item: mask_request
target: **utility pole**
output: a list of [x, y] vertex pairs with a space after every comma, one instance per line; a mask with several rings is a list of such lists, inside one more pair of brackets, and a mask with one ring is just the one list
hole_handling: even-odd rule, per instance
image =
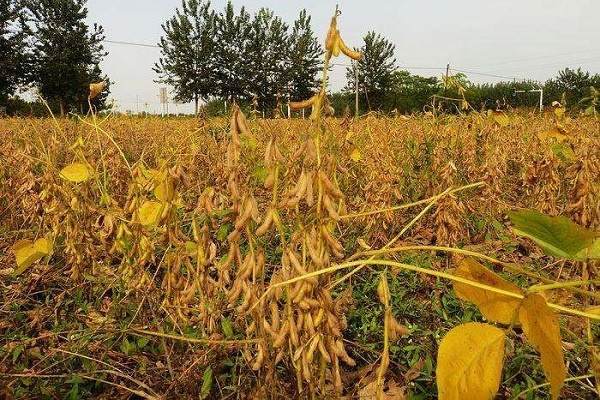
[[445, 77], [446, 77], [444, 84], [444, 93], [446, 92], [448, 79], [449, 78], [450, 64], [449, 62], [446, 67], [446, 73]]
[[353, 65], [355, 70], [355, 118], [358, 118], [359, 114], [359, 76], [358, 61], [353, 61]]
[[539, 88], [541, 89], [521, 90], [516, 90], [515, 93], [539, 93], [539, 109], [540, 113], [544, 111], [543, 110], [544, 106], [543, 107], [544, 92], [543, 88]]

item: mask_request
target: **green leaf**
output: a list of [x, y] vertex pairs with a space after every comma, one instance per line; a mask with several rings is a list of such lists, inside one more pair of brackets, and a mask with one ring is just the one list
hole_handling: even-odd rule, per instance
[[202, 384], [199, 396], [200, 400], [204, 400], [205, 399], [209, 396], [212, 389], [213, 379], [213, 373], [211, 367], [207, 367], [205, 371], [204, 371]]
[[234, 334], [231, 322], [228, 318], [222, 318], [221, 323], [222, 331], [226, 338], [228, 339], [232, 338]]
[[136, 341], [137, 346], [139, 349], [143, 349], [149, 342], [149, 338], [145, 337], [138, 337]]
[[220, 226], [216, 234], [217, 241], [218, 240], [222, 242], [225, 241], [229, 233], [230, 229], [230, 224], [224, 224]]
[[582, 250], [577, 254], [579, 260], [580, 259], [600, 259], [600, 238], [597, 238], [592, 244], [592, 245]]
[[66, 398], [69, 400], [77, 400], [80, 398], [79, 395], [79, 383], [78, 385], [77, 383], [73, 385], [71, 389], [68, 393]]
[[258, 145], [258, 141], [255, 137], [250, 135], [244, 134], [245, 135], [241, 135], [240, 139], [241, 143], [242, 146], [251, 150], [255, 150], [256, 149]]
[[18, 345], [13, 349], [12, 354], [12, 359], [13, 365], [24, 350], [24, 346], [22, 345]]
[[575, 154], [571, 147], [562, 143], [556, 143], [551, 146], [551, 148], [554, 154], [564, 162], [570, 161], [574, 159], [575, 158]]
[[509, 217], [514, 225], [512, 229], [516, 234], [531, 239], [538, 245], [548, 254], [557, 257], [576, 260], [582, 260], [581, 252], [591, 246], [598, 235], [597, 233], [584, 228], [574, 223], [564, 216], [553, 217], [545, 215], [533, 210], [523, 210], [509, 213]]
[[264, 166], [260, 165], [256, 167], [255, 167], [252, 174], [256, 181], [263, 185], [269, 173], [267, 169]]
[[120, 349], [125, 355], [129, 355], [134, 353], [136, 349], [136, 345], [132, 343], [129, 342], [127, 338], [124, 338], [122, 342], [121, 341]]

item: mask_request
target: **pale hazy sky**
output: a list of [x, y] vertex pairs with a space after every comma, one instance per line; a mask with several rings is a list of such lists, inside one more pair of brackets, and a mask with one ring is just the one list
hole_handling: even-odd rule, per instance
[[[267, 0], [234, 0], [235, 10], [244, 5], [251, 13], [262, 7], [271, 8], [278, 15], [291, 24], [304, 7], [313, 18], [313, 28], [320, 38], [324, 37], [336, 2], [342, 10], [339, 26], [346, 43], [352, 46], [360, 45], [362, 36], [370, 29], [380, 33], [395, 43], [399, 66], [416, 67], [436, 67], [440, 70], [415, 68], [412, 72], [424, 75], [440, 75], [447, 62], [455, 69], [512, 77], [545, 80], [564, 67], [581, 67], [595, 73], [600, 72], [600, 0], [453, 0], [401, 0], [397, 1], [371, 0], [306, 0], [302, 2]], [[156, 45], [162, 33], [161, 24], [173, 14], [182, 0], [88, 0], [89, 22], [97, 22], [104, 26], [107, 40], [135, 42]], [[156, 76], [151, 67], [160, 55], [158, 48], [128, 46], [108, 43], [104, 46], [110, 53], [101, 66], [115, 84], [112, 88], [112, 94], [122, 110], [148, 107], [147, 111], [158, 111], [158, 84], [154, 83]], [[332, 75], [332, 86], [337, 89], [345, 85], [344, 67], [336, 67]], [[496, 81], [500, 78], [468, 73], [472, 81]], [[212, 0], [213, 8], [220, 11], [224, 8], [226, 0]], [[189, 105], [177, 105], [179, 112], [191, 112], [193, 108]]]

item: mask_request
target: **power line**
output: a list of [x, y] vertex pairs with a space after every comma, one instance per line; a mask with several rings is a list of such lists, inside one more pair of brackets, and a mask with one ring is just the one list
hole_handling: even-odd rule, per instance
[[467, 74], [471, 74], [483, 76], [499, 78], [503, 79], [518, 80], [523, 80], [525, 79], [514, 77], [512, 77], [494, 74], [475, 71], [473, 71], [458, 69], [451, 68], [452, 71], [465, 73]]
[[[540, 56], [520, 59], [496, 63], [493, 65], [504, 65], [514, 63], [523, 62], [556, 57], [576, 54], [589, 53], [593, 53], [600, 50], [590, 50], [586, 51], [582, 51]], [[471, 68], [479, 68], [477, 67], [466, 67], [470, 69], [466, 70], [451, 68], [452, 71], [494, 78], [514, 80], [525, 80], [522, 78], [491, 73], [471, 70]], [[160, 46], [151, 44], [127, 41], [113, 40], [104, 39], [104, 42], [111, 44], [124, 45], [151, 48], [160, 48]], [[446, 69], [445, 67], [410, 66], [402, 65], [398, 68], [408, 70], [431, 70], [442, 71]], [[529, 71], [534, 71], [563, 65], [566, 63], [553, 63], [535, 66], [532, 68], [528, 68]], [[572, 65], [583, 62], [591, 62], [600, 59], [599, 57], [592, 57], [573, 61], [568, 64]], [[350, 64], [336, 63], [330, 65], [332, 66], [336, 66], [353, 67]]]
[[160, 48], [160, 46], [148, 44], [132, 42], [123, 41], [107, 40], [105, 38], [104, 42], [106, 43], [124, 45], [137, 46], [141, 47], [156, 48]]
[[471, 67], [469, 68], [474, 68], [489, 67], [493, 66], [510, 64], [517, 63], [532, 61], [540, 60], [550, 58], [554, 58], [558, 57], [574, 55], [579, 54], [585, 54], [590, 53], [594, 54], [600, 51], [600, 49], [593, 50], [589, 50], [573, 52], [563, 53], [551, 55], [545, 55], [541, 56], [518, 59], [507, 61], [499, 62], [492, 64], [482, 65], [484, 66]]
[[404, 66], [403, 65], [399, 66], [400, 69], [411, 70], [444, 70], [447, 68], [443, 67], [432, 67], [412, 66]]

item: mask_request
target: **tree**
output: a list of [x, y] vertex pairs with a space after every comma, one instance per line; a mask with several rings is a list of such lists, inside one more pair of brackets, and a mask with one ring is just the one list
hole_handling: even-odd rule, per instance
[[162, 25], [164, 33], [159, 44], [162, 56], [152, 69], [159, 74], [158, 82], [164, 83], [175, 88], [175, 100], [183, 102], [194, 101], [196, 113], [198, 109], [198, 100], [207, 100], [214, 93], [215, 67], [214, 53], [215, 47], [215, 12], [210, 10], [210, 2], [202, 2], [202, 0], [182, 0], [181, 11], [178, 7], [174, 16]]
[[215, 60], [215, 94], [228, 101], [250, 100], [251, 94], [248, 89], [252, 74], [247, 58], [249, 43], [249, 36], [251, 31], [250, 16], [243, 6], [240, 10], [240, 14], [236, 16], [233, 4], [229, 1], [226, 6], [224, 12], [218, 14], [216, 18], [216, 40], [214, 56]]
[[287, 85], [287, 76], [288, 67], [286, 63], [287, 58], [288, 26], [270, 10], [263, 8], [256, 13], [252, 21], [246, 59], [250, 68], [249, 92], [257, 96], [259, 108], [264, 112], [273, 111], [278, 94], [284, 93]]
[[[363, 58], [358, 63], [359, 90], [363, 93], [367, 93], [369, 108], [373, 108], [377, 109], [382, 108], [385, 97], [391, 90], [391, 86], [393, 82], [393, 73], [396, 68], [396, 60], [394, 56], [396, 46], [379, 34], [370, 30], [364, 38], [364, 46], [360, 49], [363, 54]], [[353, 67], [348, 67], [346, 75], [348, 80], [347, 91], [354, 90], [354, 86], [355, 72]]]
[[311, 27], [311, 17], [307, 15], [306, 10], [302, 10], [298, 18], [295, 22], [288, 40], [289, 45], [288, 60], [288, 70], [289, 92], [291, 99], [298, 100], [309, 99], [318, 88], [320, 84], [318, 78], [318, 74], [322, 67], [322, 62], [323, 50]]
[[561, 101], [564, 93], [568, 106], [577, 106], [581, 99], [589, 95], [589, 88], [592, 86], [598, 87], [600, 83], [600, 75], [592, 75], [588, 72], [585, 72], [580, 69], [574, 70], [567, 68], [558, 73], [557, 77], [549, 80], [545, 83], [544, 88], [545, 95], [548, 104], [554, 101]]
[[423, 112], [424, 106], [431, 103], [431, 97], [439, 92], [441, 85], [439, 79], [435, 77], [423, 77], [418, 75], [414, 75], [407, 71], [403, 70], [398, 70], [393, 73], [391, 91], [388, 95], [385, 104], [386, 110], [396, 110], [402, 113]]
[[25, 27], [23, 7], [16, 0], [0, 0], [0, 105], [7, 106], [8, 97], [13, 95], [19, 84], [24, 82], [26, 72], [27, 50], [27, 35]]
[[[102, 27], [96, 24], [90, 29], [85, 21], [88, 13], [85, 0], [31, 0], [28, 4], [28, 8], [31, 13], [34, 32], [32, 75], [31, 80], [44, 98], [58, 103], [62, 116], [69, 109], [84, 111], [86, 109], [89, 83], [99, 78], [101, 74], [99, 64], [107, 54], [103, 48], [104, 32]], [[99, 103], [94, 100], [94, 105], [99, 108]]]

